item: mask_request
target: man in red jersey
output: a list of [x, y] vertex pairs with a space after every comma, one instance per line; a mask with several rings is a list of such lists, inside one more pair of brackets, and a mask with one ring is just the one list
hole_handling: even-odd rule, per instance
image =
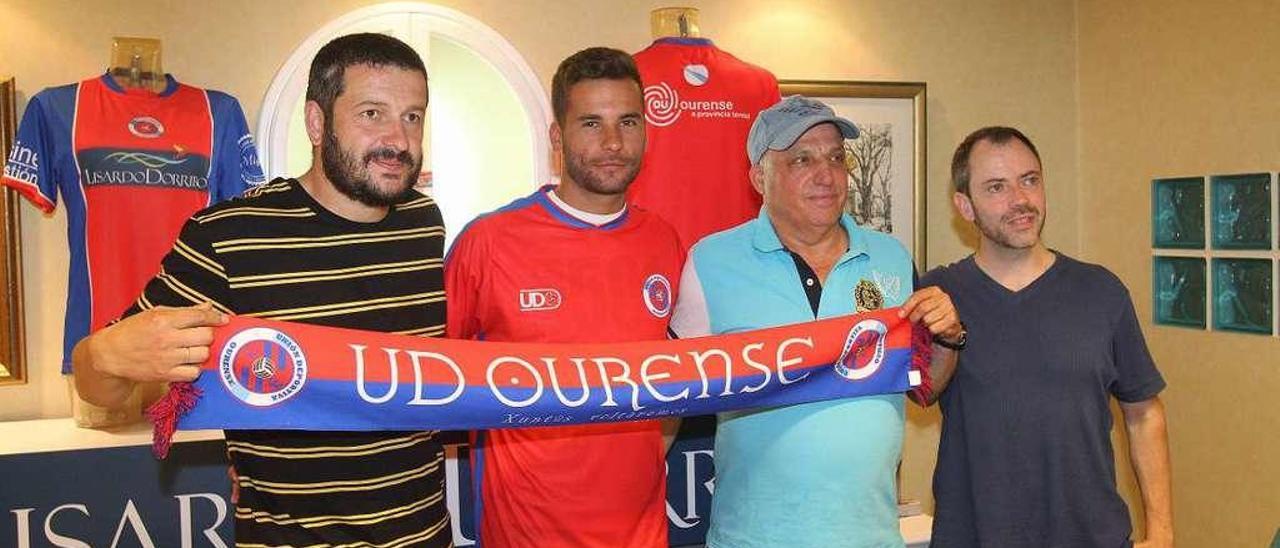
[[[562, 61], [552, 82], [555, 119], [549, 134], [554, 149], [562, 156], [561, 184], [545, 187], [471, 223], [461, 232], [446, 261], [446, 291], [449, 297], [448, 336], [498, 341], [599, 343], [664, 339], [684, 254], [674, 229], [655, 215], [627, 205], [625, 191], [638, 172], [646, 141], [641, 82], [632, 58], [623, 51], [592, 47]], [[475, 433], [473, 443], [480, 545], [505, 548], [542, 547], [667, 547], [663, 429], [657, 419], [618, 423], [512, 428]], [[555, 394], [566, 406], [603, 406], [598, 395], [582, 391], [583, 366], [564, 365], [550, 370]], [[558, 418], [512, 414], [513, 424], [555, 424]], [[502, 379], [517, 387], [529, 379]]]

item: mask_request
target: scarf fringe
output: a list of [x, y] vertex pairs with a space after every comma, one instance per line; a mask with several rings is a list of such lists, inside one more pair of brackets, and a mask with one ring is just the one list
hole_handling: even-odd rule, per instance
[[146, 414], [153, 424], [153, 453], [157, 459], [165, 459], [168, 455], [177, 426], [178, 420], [195, 406], [202, 393], [200, 389], [190, 382], [175, 382], [170, 384], [169, 388], [165, 395], [147, 408]]
[[929, 330], [920, 323], [912, 325], [912, 358], [910, 366], [911, 370], [919, 372], [921, 381], [919, 385], [913, 388], [907, 395], [920, 406], [927, 406], [932, 399], [933, 393], [932, 381], [930, 375], [930, 364], [933, 352], [932, 345], [933, 337]]

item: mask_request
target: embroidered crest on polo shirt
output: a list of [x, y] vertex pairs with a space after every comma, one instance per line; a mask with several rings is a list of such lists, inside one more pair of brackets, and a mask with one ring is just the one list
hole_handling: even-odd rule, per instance
[[884, 305], [884, 297], [879, 286], [875, 283], [866, 279], [861, 279], [854, 290], [854, 297], [856, 312], [861, 313], [882, 309]]
[[902, 293], [902, 278], [897, 276], [888, 275], [878, 270], [872, 270], [871, 274], [872, 280], [889, 302], [900, 302], [904, 300], [906, 296]]

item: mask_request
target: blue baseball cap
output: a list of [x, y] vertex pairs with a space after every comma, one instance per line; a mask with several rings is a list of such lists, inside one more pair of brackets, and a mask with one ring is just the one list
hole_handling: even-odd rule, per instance
[[858, 137], [859, 131], [854, 123], [837, 115], [832, 108], [822, 102], [799, 95], [792, 95], [759, 113], [750, 130], [747, 141], [747, 153], [752, 164], [757, 164], [764, 155], [767, 150], [785, 150], [793, 145], [798, 138], [815, 125], [822, 123], [834, 123], [845, 139], [853, 139]]

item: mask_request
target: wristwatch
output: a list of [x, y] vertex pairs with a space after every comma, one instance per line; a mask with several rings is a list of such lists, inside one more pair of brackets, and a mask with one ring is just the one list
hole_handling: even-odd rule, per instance
[[942, 347], [950, 349], [954, 351], [961, 351], [966, 347], [967, 341], [967, 330], [962, 321], [960, 324], [961, 330], [955, 341], [948, 341], [938, 335], [933, 336], [933, 343]]

